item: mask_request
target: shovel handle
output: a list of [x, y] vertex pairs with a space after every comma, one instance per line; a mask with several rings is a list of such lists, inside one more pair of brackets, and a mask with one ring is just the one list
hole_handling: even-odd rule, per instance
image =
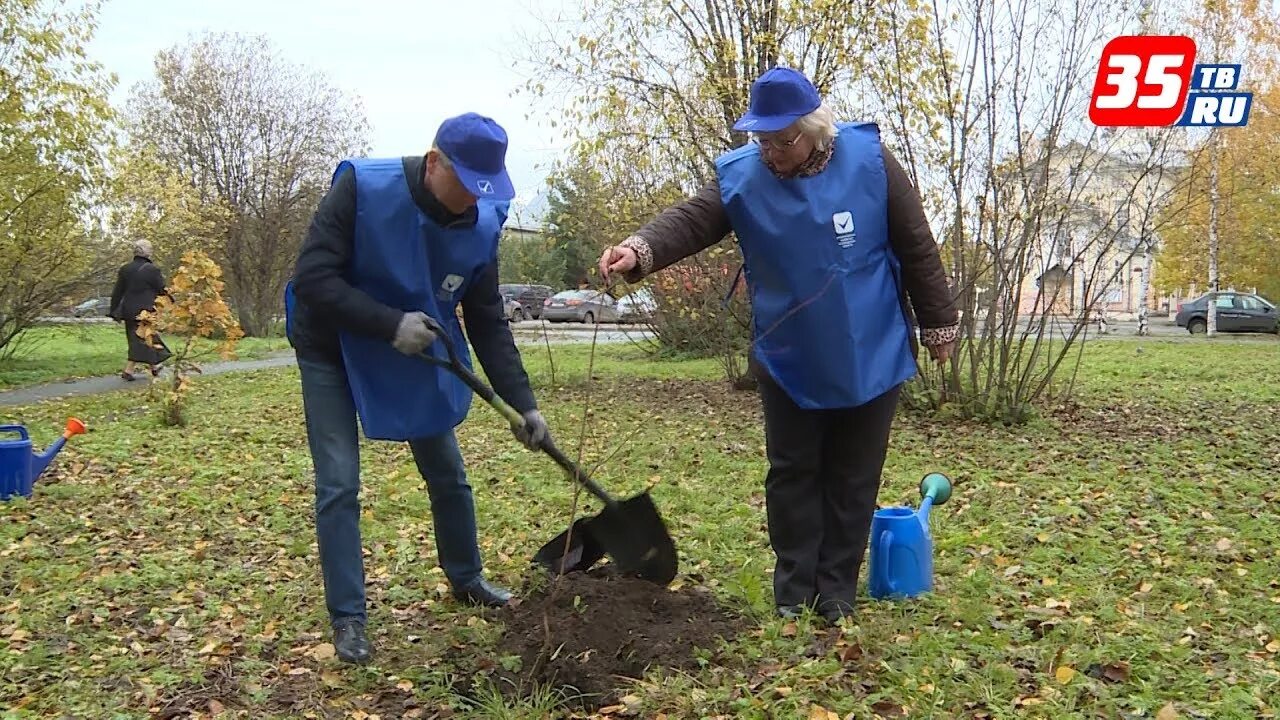
[[[521, 414], [502, 399], [472, 371], [462, 364], [451, 339], [443, 329], [436, 329], [437, 336], [444, 344], [449, 357], [447, 361], [424, 351], [418, 356], [430, 363], [447, 369], [464, 381], [472, 391], [478, 395], [514, 426], [523, 427], [525, 421]], [[579, 483], [609, 507], [616, 508], [617, 502], [583, 470], [557, 447], [550, 437], [545, 437], [538, 447], [556, 462], [574, 481]]]

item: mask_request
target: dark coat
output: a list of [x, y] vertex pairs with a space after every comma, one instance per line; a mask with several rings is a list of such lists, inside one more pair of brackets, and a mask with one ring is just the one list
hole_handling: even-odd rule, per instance
[[137, 256], [119, 269], [116, 282], [111, 296], [110, 315], [115, 320], [136, 320], [139, 313], [144, 310], [154, 310], [156, 297], [165, 293], [165, 281], [161, 270], [147, 258]]
[[130, 361], [153, 365], [157, 365], [170, 357], [171, 353], [163, 341], [158, 339], [159, 347], [152, 347], [137, 335], [138, 316], [143, 310], [154, 311], [156, 298], [166, 292], [163, 274], [157, 266], [145, 257], [135, 256], [132, 261], [122, 266], [118, 272], [116, 283], [111, 296], [110, 317], [124, 322], [128, 348], [127, 356]]

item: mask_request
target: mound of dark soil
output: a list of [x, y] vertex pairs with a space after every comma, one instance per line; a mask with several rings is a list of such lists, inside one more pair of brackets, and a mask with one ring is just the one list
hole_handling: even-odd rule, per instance
[[518, 604], [503, 611], [501, 619], [507, 627], [499, 646], [500, 655], [519, 655], [523, 661], [519, 672], [505, 673], [508, 687], [520, 687], [527, 693], [533, 685], [567, 688], [569, 697], [583, 695], [582, 705], [597, 706], [616, 701], [626, 678], [641, 678], [648, 668], [686, 669], [694, 665], [696, 647], [716, 651], [720, 638], [731, 642], [745, 622], [719, 606], [711, 593], [686, 586], [674, 591], [639, 579], [616, 577], [606, 566], [587, 573], [569, 574], [532, 592]]

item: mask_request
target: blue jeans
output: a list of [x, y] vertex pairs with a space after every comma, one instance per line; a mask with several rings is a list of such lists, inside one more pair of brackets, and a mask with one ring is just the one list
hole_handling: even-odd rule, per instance
[[[299, 358], [306, 426], [315, 475], [315, 511], [318, 545], [330, 622], [351, 617], [366, 622], [365, 581], [359, 520], [360, 461], [357, 414], [344, 368], [322, 361]], [[432, 509], [437, 553], [443, 570], [453, 587], [462, 587], [479, 577], [483, 568], [478, 546], [473, 496], [453, 431], [436, 436], [416, 439], [409, 442], [418, 469], [426, 482]]]

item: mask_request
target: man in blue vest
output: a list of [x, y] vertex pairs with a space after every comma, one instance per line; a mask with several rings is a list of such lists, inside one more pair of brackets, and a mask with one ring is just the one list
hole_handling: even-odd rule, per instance
[[915, 374], [917, 349], [912, 308], [919, 319], [921, 340], [939, 363], [949, 358], [957, 337], [958, 317], [922, 204], [906, 173], [881, 142], [878, 129], [872, 124], [838, 123], [812, 83], [797, 70], [777, 66], [754, 82], [748, 112], [733, 126], [754, 140], [717, 158], [716, 179], [691, 198], [666, 211], [601, 256], [599, 268], [605, 279], [618, 272], [633, 282], [735, 234], [742, 253], [755, 323], [751, 365], [760, 383], [769, 469], [764, 482], [769, 535], [776, 558], [773, 583], [778, 614], [790, 618], [811, 607], [832, 622], [853, 612], [858, 576], [878, 493], [891, 425], [902, 384]]
[[382, 159], [349, 159], [338, 165], [331, 188], [318, 207], [286, 293], [287, 332], [298, 359], [309, 444], [315, 470], [317, 536], [326, 597], [338, 657], [347, 662], [364, 663], [370, 659], [359, 517], [360, 466], [357, 419], [369, 439], [407, 441], [429, 491], [438, 558], [458, 600], [484, 606], [503, 606], [512, 594], [484, 579], [478, 546], [473, 498], [453, 429], [467, 416], [473, 394], [457, 377], [416, 357], [423, 351], [445, 357], [435, 333], [448, 332], [468, 366], [471, 358], [455, 311], [461, 303], [471, 344], [497, 394], [523, 415], [524, 423], [511, 429], [530, 450], [538, 447], [548, 435], [511, 334], [498, 288], [497, 245], [514, 189], [505, 168], [507, 133], [491, 119], [470, 112], [444, 121], [425, 156]]

